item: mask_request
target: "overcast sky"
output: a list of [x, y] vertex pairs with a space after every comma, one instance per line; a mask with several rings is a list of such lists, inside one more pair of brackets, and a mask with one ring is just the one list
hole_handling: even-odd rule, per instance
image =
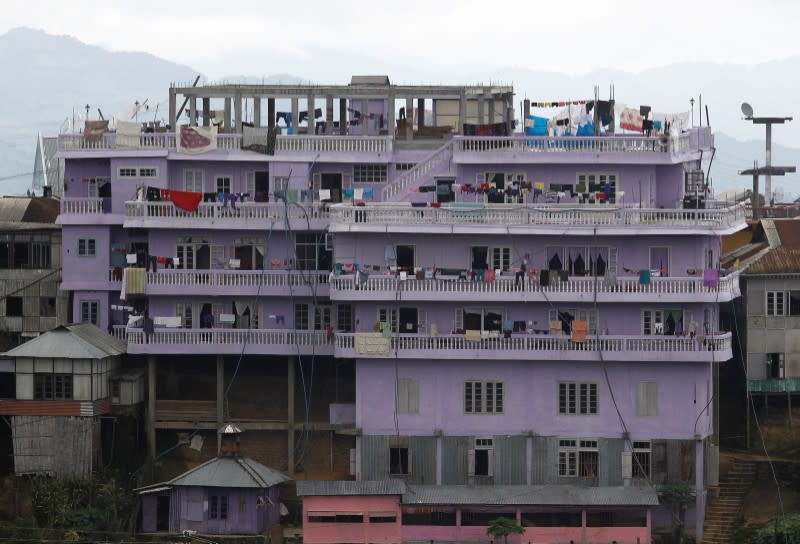
[[[270, 0], [186, 1], [3, 0], [0, 12], [0, 34], [19, 25], [40, 28], [50, 33], [72, 35], [85, 42], [116, 50], [139, 50], [190, 66], [212, 77], [235, 74], [269, 75], [271, 59], [281, 58], [280, 67], [306, 62], [317, 48], [332, 48], [404, 64], [422, 63], [452, 68], [500, 65], [579, 74], [598, 68], [613, 68], [633, 72], [683, 61], [708, 61], [752, 64], [800, 54], [797, 26], [800, 13], [800, 0], [675, 0], [659, 2], [640, 0], [473, 1], [407, 0], [397, 1], [367, 0], [274, 2]], [[263, 74], [253, 70], [253, 59], [263, 60]]]

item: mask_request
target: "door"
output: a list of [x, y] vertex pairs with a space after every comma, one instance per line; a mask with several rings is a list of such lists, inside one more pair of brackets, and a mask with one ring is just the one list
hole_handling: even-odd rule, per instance
[[256, 171], [254, 177], [254, 199], [257, 194], [262, 197], [261, 201], [268, 202], [269, 186], [269, 171]]
[[455, 180], [451, 178], [445, 179], [436, 179], [436, 201], [440, 203], [447, 203], [455, 201], [455, 195], [452, 186]]
[[338, 203], [342, 202], [342, 176], [340, 173], [334, 174], [329, 174], [323, 173], [321, 176], [321, 190], [330, 190], [330, 203]]
[[412, 245], [398, 245], [396, 248], [396, 263], [399, 270], [413, 272], [415, 265], [415, 247]]
[[156, 532], [165, 532], [169, 531], [170, 500], [170, 495], [160, 495], [157, 497], [156, 520]]
[[471, 259], [470, 268], [473, 270], [486, 270], [488, 267], [488, 247], [484, 246], [473, 246], [471, 249]]
[[650, 247], [649, 253], [650, 253], [649, 267], [652, 273], [660, 277], [665, 277], [669, 275], [670, 263], [670, 247]]
[[418, 331], [418, 312], [417, 308], [400, 307], [399, 309], [400, 333], [407, 334], [416, 334]]

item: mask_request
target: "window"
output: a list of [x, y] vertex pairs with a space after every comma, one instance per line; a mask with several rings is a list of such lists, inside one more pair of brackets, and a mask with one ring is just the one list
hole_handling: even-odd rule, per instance
[[494, 331], [498, 332], [502, 330], [503, 316], [503, 310], [499, 308], [466, 308], [461, 312], [461, 322], [457, 324], [456, 329], [473, 330], [478, 330], [488, 332]]
[[182, 323], [182, 327], [187, 328], [193, 328], [193, 310], [191, 302], [177, 302], [175, 305], [175, 317], [181, 317]]
[[398, 171], [407, 171], [413, 169], [416, 164], [417, 163], [396, 163], [394, 168]]
[[467, 381], [464, 385], [464, 409], [465, 413], [474, 414], [503, 414], [503, 382], [497, 381]]
[[567, 439], [559, 441], [559, 476], [566, 477], [596, 478], [598, 474], [599, 457], [598, 444], [596, 440], [583, 440]]
[[766, 353], [767, 373], [767, 377], [771, 379], [785, 379], [785, 354], [781, 351], [776, 353]]
[[385, 307], [383, 308], [379, 308], [377, 314], [377, 321], [381, 323], [390, 323], [392, 332], [397, 333], [398, 331], [398, 308], [389, 308]]
[[337, 331], [348, 333], [352, 333], [354, 329], [353, 310], [352, 304], [337, 304]]
[[560, 308], [549, 310], [549, 321], [560, 321], [563, 334], [571, 334], [572, 330], [572, 322], [575, 320], [587, 321], [587, 334], [597, 334], [597, 311], [594, 309], [583, 309], [567, 308], [565, 309]]
[[39, 314], [42, 317], [56, 317], [57, 313], [56, 298], [52, 297], [40, 297]]
[[88, 186], [87, 193], [90, 198], [96, 198], [100, 197], [111, 198], [111, 186], [110, 177], [94, 177], [88, 179]]
[[387, 181], [387, 166], [384, 164], [353, 164], [353, 183], [382, 183]]
[[39, 269], [50, 268], [50, 262], [51, 251], [50, 236], [46, 234], [0, 234], [0, 268], [35, 268]]
[[637, 383], [636, 402], [636, 416], [658, 416], [658, 383], [651, 381]]
[[783, 316], [785, 313], [785, 293], [782, 291], [766, 291], [766, 298], [767, 316]]
[[493, 476], [493, 438], [476, 438], [474, 449], [472, 453], [473, 459], [470, 460], [471, 475], [478, 476]]
[[511, 248], [507, 247], [495, 247], [491, 249], [491, 269], [499, 269], [503, 272], [508, 272], [511, 268], [511, 264], [512, 260], [511, 255]]
[[5, 315], [8, 317], [22, 317], [23, 313], [23, 298], [18, 296], [7, 296], [6, 299], [6, 311]]
[[158, 176], [158, 169], [154, 167], [144, 167], [139, 169], [139, 177], [146, 178], [154, 178]]
[[114, 402], [119, 402], [121, 394], [121, 383], [118, 379], [116, 380], [112, 380], [110, 384], [111, 386], [111, 397]]
[[96, 243], [95, 239], [78, 239], [78, 255], [86, 257], [96, 257]]
[[598, 413], [598, 402], [597, 383], [592, 383], [563, 382], [559, 384], [559, 415], [594, 415]]
[[618, 510], [616, 511], [587, 511], [586, 522], [586, 527], [647, 527], [647, 516], [645, 512], [641, 510]]
[[513, 520], [515, 518], [515, 514], [511, 512], [507, 512], [504, 514], [500, 512], [492, 512], [476, 511], [462, 510], [461, 515], [461, 526], [469, 526], [486, 527], [492, 524], [494, 520], [500, 517], [508, 518]]
[[308, 304], [304, 303], [295, 304], [295, 311], [294, 328], [297, 330], [307, 330], [309, 327], [309, 308]]
[[71, 400], [73, 397], [72, 380], [72, 374], [60, 374], [36, 373], [34, 376], [34, 400]]
[[289, 176], [276, 176], [273, 181], [274, 181], [274, 192], [276, 193], [281, 192], [285, 193], [288, 189], [289, 185]]
[[411, 466], [410, 461], [411, 457], [410, 452], [408, 447], [389, 447], [389, 460], [390, 464], [389, 469], [389, 474], [394, 476], [399, 475], [409, 475]]
[[642, 333], [645, 335], [671, 335], [682, 334], [686, 329], [683, 317], [683, 311], [678, 309], [645, 309], [642, 314]]
[[203, 171], [191, 169], [184, 170], [184, 191], [197, 192], [203, 192], [204, 188]]
[[521, 517], [522, 525], [526, 527], [582, 527], [582, 515], [580, 511], [574, 512], [550, 512], [529, 512], [531, 513], [522, 512]]
[[231, 178], [228, 176], [217, 176], [215, 179], [215, 188], [217, 193], [231, 193]]
[[331, 325], [331, 306], [316, 306], [314, 314], [314, 330], [327, 330]]
[[632, 477], [635, 479], [649, 479], [651, 470], [651, 445], [650, 441], [634, 441], [632, 445], [633, 446], [632, 465]]
[[402, 378], [397, 381], [397, 412], [401, 414], [415, 414], [419, 413], [419, 384], [417, 380], [406, 378]]
[[122, 167], [124, 168], [119, 168], [118, 173], [118, 177], [136, 177], [137, 175], [137, 169], [134, 167]]
[[325, 235], [321, 232], [299, 232], [295, 234], [295, 255], [296, 259], [295, 266], [298, 270], [329, 270], [331, 262], [331, 252], [325, 248]]
[[92, 323], [96, 325], [98, 324], [98, 301], [87, 301], [85, 300], [81, 302], [80, 310], [81, 308], [81, 322], [87, 322]]
[[244, 270], [264, 270], [265, 242], [263, 238], [251, 237], [244, 238], [237, 238], [233, 240], [234, 252], [234, 259], [239, 260], [239, 269]]
[[446, 509], [424, 508], [419, 511], [404, 511], [402, 514], [402, 525], [437, 526], [456, 526], [456, 510]]
[[543, 268], [554, 271], [567, 271], [569, 276], [604, 276], [609, 268], [616, 269], [616, 263], [611, 263], [611, 257], [616, 255], [615, 249], [607, 246], [591, 246], [577, 245], [575, 246], [549, 246], [545, 248]]
[[176, 241], [176, 255], [179, 260], [176, 268], [183, 269], [191, 269], [206, 270], [211, 268], [211, 245], [207, 239], [192, 237], [178, 237]]
[[224, 495], [217, 496], [216, 494], [209, 497], [209, 519], [227, 519], [228, 515], [228, 497]]
[[[583, 202], [590, 203], [615, 202], [616, 198], [616, 191], [617, 175], [609, 173], [578, 173], [575, 187], [575, 191]], [[603, 193], [603, 198], [597, 201], [597, 193]]]
[[396, 523], [397, 519], [396, 513], [369, 513], [369, 523]]
[[245, 498], [241, 497], [239, 500], [239, 513], [245, 513], [247, 510], [247, 502]]

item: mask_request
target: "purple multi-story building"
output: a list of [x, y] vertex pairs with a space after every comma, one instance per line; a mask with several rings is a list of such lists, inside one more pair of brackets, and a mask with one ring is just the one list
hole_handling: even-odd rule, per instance
[[[260, 461], [293, 472], [304, 458], [308, 478], [404, 479], [411, 485], [629, 487], [687, 481], [696, 492], [695, 522], [701, 528], [707, 488], [716, 482], [717, 449], [713, 442], [715, 365], [731, 358], [731, 336], [718, 328], [718, 305], [738, 296], [738, 276], [719, 271], [720, 237], [745, 226], [744, 207], [716, 204], [708, 194], [700, 165], [714, 143], [709, 127], [687, 127], [641, 110], [615, 111], [614, 102], [593, 99], [571, 103], [545, 130], [524, 101], [525, 131], [514, 132], [513, 88], [505, 86], [401, 86], [383, 77], [354, 77], [349, 86], [221, 85], [170, 88], [169, 128], [186, 123], [177, 133], [152, 124], [143, 132], [121, 123], [113, 133], [89, 126], [84, 134], [59, 135], [59, 156], [65, 159], [65, 184], [59, 221], [63, 227], [63, 289], [73, 291], [73, 315], [110, 330], [127, 342], [128, 354], [146, 357], [149, 377], [148, 428], [151, 455], [167, 430], [212, 430], [228, 419], [281, 440], [284, 467], [268, 450]], [[297, 441], [314, 432], [330, 434], [330, 471], [313, 471], [312, 457]], [[328, 381], [314, 389], [307, 382], [309, 364]], [[328, 443], [321, 443], [321, 465], [327, 466]], [[643, 132], [614, 130], [621, 127], [642, 127]]]

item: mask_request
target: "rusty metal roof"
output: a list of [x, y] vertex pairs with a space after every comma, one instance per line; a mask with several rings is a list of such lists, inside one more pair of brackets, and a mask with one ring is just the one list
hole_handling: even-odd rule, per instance
[[746, 266], [745, 274], [749, 275], [762, 274], [800, 274], [800, 219], [763, 219], [760, 224], [770, 249]]
[[3, 222], [46, 223], [54, 224], [59, 212], [59, 200], [48, 197], [2, 197], [0, 200], [0, 218]]

